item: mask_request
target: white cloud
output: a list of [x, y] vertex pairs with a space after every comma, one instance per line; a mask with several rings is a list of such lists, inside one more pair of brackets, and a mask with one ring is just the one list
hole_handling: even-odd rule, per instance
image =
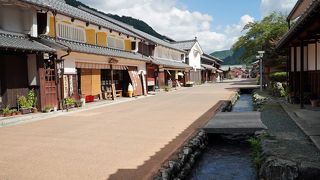
[[274, 11], [277, 11], [282, 12], [288, 14], [291, 10], [297, 1], [298, 0], [261, 0], [260, 11], [261, 9], [262, 17], [263, 17], [267, 16]]
[[[121, 0], [86, 0], [86, 3], [94, 7], [107, 13], [130, 16], [144, 21], [152, 27], [159, 33], [177, 40], [184, 40], [193, 39], [196, 35], [200, 43], [205, 52], [210, 53], [214, 51], [229, 49], [241, 34], [242, 29], [245, 24], [253, 21], [253, 16], [245, 15], [240, 18], [239, 23], [227, 26], [224, 33], [218, 33], [211, 30], [211, 23], [214, 19], [213, 17], [207, 14], [203, 14], [197, 11], [191, 12], [185, 8], [179, 8], [180, 2], [177, 0], [137, 0], [133, 1]], [[217, 28], [223, 29], [223, 27], [219, 27]]]

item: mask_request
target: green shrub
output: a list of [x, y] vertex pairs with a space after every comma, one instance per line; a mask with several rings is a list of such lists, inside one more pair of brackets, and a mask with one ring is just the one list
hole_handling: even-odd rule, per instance
[[230, 72], [227, 73], [227, 78], [230, 79], [232, 79], [232, 73]]
[[260, 156], [263, 150], [261, 144], [260, 139], [254, 138], [249, 138], [247, 141], [250, 143], [252, 151], [251, 155], [254, 157], [254, 161], [255, 167], [259, 170], [261, 166], [261, 161]]
[[28, 108], [29, 105], [25, 96], [19, 96], [19, 98], [18, 99], [20, 108], [24, 109]]
[[269, 73], [269, 78], [271, 81], [278, 82], [286, 82], [287, 79], [286, 72], [274, 72], [270, 74]]
[[66, 104], [74, 104], [75, 102], [75, 98], [66, 98]]
[[171, 88], [168, 86], [163, 86], [163, 88], [165, 91], [169, 91]]
[[44, 107], [42, 111], [45, 112], [47, 112], [51, 111], [52, 108], [53, 107], [48, 105]]
[[5, 114], [10, 114], [11, 113], [10, 106], [11, 105], [7, 105], [6, 108], [2, 109], [2, 113]]

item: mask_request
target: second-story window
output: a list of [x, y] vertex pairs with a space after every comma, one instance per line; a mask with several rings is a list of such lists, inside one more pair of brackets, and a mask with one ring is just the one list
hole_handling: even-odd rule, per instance
[[114, 37], [109, 36], [108, 35], [107, 40], [108, 47], [118, 49], [124, 50], [125, 49], [124, 46], [124, 41], [123, 39], [119, 39]]
[[58, 37], [70, 40], [72, 40], [80, 42], [85, 42], [85, 34], [84, 30], [80, 28], [74, 27], [73, 26], [68, 24], [58, 23], [57, 26], [57, 35]]
[[184, 61], [184, 54], [181, 54], [181, 60]]

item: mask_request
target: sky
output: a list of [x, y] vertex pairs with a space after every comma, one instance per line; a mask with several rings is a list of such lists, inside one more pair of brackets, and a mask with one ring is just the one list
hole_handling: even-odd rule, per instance
[[159, 33], [167, 36], [176, 40], [187, 40], [197, 38], [204, 52], [209, 53], [217, 51], [230, 49], [240, 36], [244, 34], [242, 30], [245, 25], [250, 22], [259, 21], [264, 17], [269, 15], [272, 11], [279, 11], [285, 13], [289, 13], [295, 4], [297, 0], [79, 0], [82, 2], [99, 10], [109, 13], [120, 15], [130, 16], [144, 21]]

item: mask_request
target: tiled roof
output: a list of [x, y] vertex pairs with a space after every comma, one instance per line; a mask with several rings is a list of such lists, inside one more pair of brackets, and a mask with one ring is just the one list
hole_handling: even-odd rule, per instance
[[40, 43], [36, 41], [26, 37], [27, 36], [19, 35], [15, 34], [5, 33], [0, 32], [0, 48], [3, 49], [23, 50], [33, 51], [50, 52], [55, 52], [55, 50]]
[[295, 23], [289, 30], [288, 32], [284, 34], [282, 38], [276, 43], [276, 48], [280, 48], [285, 44], [286, 44], [288, 40], [294, 36], [296, 32], [304, 28], [302, 27], [310, 20], [313, 15], [319, 11], [320, 7], [320, 1], [318, 0], [313, 0], [309, 7], [305, 10], [305, 11], [298, 19]]
[[211, 69], [215, 70], [216, 68], [210, 65], [204, 64], [202, 64], [200, 65], [206, 69], [210, 69], [213, 70]]
[[105, 20], [118, 25], [127, 30], [152, 42], [160, 45], [165, 46], [179, 51], [186, 52], [182, 49], [177, 47], [170, 43], [153, 36], [144, 32], [134, 28], [134, 27], [124, 23], [116, 20], [112, 18], [102, 14], [98, 12], [93, 11], [87, 8], [80, 6], [79, 8], [90, 13], [99, 17]]
[[190, 40], [182, 41], [172, 42], [172, 46], [173, 45], [177, 48], [185, 50], [190, 50], [194, 45], [197, 41], [196, 39], [192, 39], [194, 40]]
[[192, 68], [192, 67], [182, 62], [170, 60], [169, 59], [153, 58], [150, 60], [155, 64], [159, 65], [163, 65], [165, 67], [180, 68]]
[[211, 63], [216, 63], [216, 61], [214, 59], [207, 57], [203, 55], [201, 55], [201, 59], [203, 59], [213, 62]]
[[46, 36], [41, 36], [41, 38], [40, 42], [45, 44], [53, 48], [63, 49], [65, 50], [69, 49], [66, 47], [68, 47], [73, 51], [87, 53], [91, 54], [104, 55], [116, 57], [120, 57], [125, 58], [137, 60], [146, 61], [150, 60], [151, 59], [138, 53], [134, 53], [122, 50], [120, 50], [104, 47], [86, 44], [85, 43], [81, 43], [68, 40], [60, 39], [59, 37], [58, 42], [60, 43], [56, 43], [54, 39], [50, 37]]
[[207, 54], [204, 53], [203, 55], [208, 58], [215, 60], [217, 63], [217, 61], [221, 63], [222, 62], [224, 61], [211, 55]]
[[143, 39], [143, 38], [121, 27], [116, 24], [110, 22], [91, 14], [80, 9], [74, 7], [67, 4], [62, 0], [21, 0], [21, 1], [35, 5], [41, 7], [52, 10], [55, 10], [60, 13], [72, 17], [91, 23], [103, 26], [104, 27], [120, 32], [134, 37], [139, 37], [137, 38]]

